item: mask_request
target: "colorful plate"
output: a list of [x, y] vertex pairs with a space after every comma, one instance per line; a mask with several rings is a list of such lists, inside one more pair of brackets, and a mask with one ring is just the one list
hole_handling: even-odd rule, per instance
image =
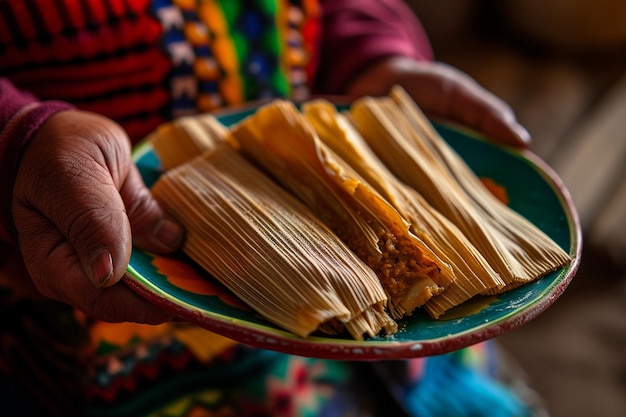
[[[561, 295], [572, 279], [579, 265], [581, 250], [581, 234], [579, 221], [569, 194], [556, 174], [542, 161], [530, 152], [520, 152], [497, 146], [465, 130], [442, 124], [435, 124], [443, 137], [456, 149], [479, 176], [489, 178], [505, 188], [511, 207], [542, 229], [575, 258], [571, 264], [536, 281], [501, 295], [489, 297], [477, 297], [446, 313], [442, 319], [434, 320], [421, 311], [399, 322], [399, 332], [393, 336], [372, 338], [362, 341], [317, 335], [305, 339], [269, 323], [243, 304], [227, 290], [183, 255], [159, 256], [136, 249], [132, 252], [126, 283], [144, 297], [175, 312], [183, 319], [240, 342], [257, 347], [306, 356], [351, 360], [363, 360], [404, 358], [435, 355], [459, 349], [496, 336], [520, 326], [539, 315]], [[137, 166], [149, 187], [161, 174], [159, 161], [148, 144], [144, 143], [135, 150], [134, 156]], [[229, 125], [248, 115], [253, 108], [220, 116], [222, 123]]]

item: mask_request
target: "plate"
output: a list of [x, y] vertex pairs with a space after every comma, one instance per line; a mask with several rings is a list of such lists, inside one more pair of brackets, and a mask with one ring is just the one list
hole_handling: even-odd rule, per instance
[[[465, 160], [478, 176], [491, 179], [506, 190], [510, 206], [545, 232], [573, 257], [572, 263], [538, 280], [497, 296], [479, 296], [446, 312], [442, 318], [436, 320], [421, 311], [399, 321], [399, 331], [391, 336], [380, 336], [360, 341], [338, 337], [319, 335], [303, 338], [269, 323], [241, 302], [225, 288], [183, 255], [161, 256], [135, 249], [132, 253], [125, 282], [143, 297], [176, 313], [182, 319], [242, 343], [261, 348], [305, 356], [349, 360], [374, 360], [408, 358], [434, 355], [453, 351], [494, 337], [523, 325], [537, 316], [558, 299], [570, 282], [578, 269], [581, 251], [581, 228], [570, 195], [557, 175], [540, 159], [529, 151], [518, 151], [493, 144], [472, 132], [455, 126], [434, 122], [436, 128], [444, 138]], [[146, 184], [150, 187], [162, 173], [159, 161], [149, 143], [142, 143], [135, 149], [133, 157]], [[246, 109], [217, 116], [223, 124], [230, 126], [255, 110]]]

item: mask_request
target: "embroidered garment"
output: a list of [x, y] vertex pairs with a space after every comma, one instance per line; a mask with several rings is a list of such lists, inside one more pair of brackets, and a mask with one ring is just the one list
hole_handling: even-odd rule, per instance
[[305, 98], [309, 89], [309, 75], [313, 73], [312, 51], [317, 45], [319, 15], [317, 5], [313, 0], [292, 1], [257, 0], [248, 2], [208, 0], [202, 1], [164, 0], [146, 1], [106, 0], [62, 1], [46, 2], [3, 2], [0, 6], [0, 75], [11, 79], [14, 84], [36, 93], [39, 98], [51, 98], [72, 102], [82, 109], [106, 115], [121, 123], [132, 138], [140, 138], [165, 121], [184, 114], [207, 111], [256, 99], [272, 97]]
[[317, 4], [312, 1], [285, 1], [261, 0], [246, 2], [206, 0], [195, 2], [179, 0], [162, 0], [153, 2], [152, 9], [161, 22], [163, 29], [163, 45], [174, 66], [169, 80], [172, 97], [172, 116], [176, 117], [201, 111], [209, 111], [254, 100], [278, 97], [289, 97], [301, 101], [309, 95], [308, 75], [313, 73], [311, 56], [317, 42], [314, 36], [317, 32], [318, 18]]

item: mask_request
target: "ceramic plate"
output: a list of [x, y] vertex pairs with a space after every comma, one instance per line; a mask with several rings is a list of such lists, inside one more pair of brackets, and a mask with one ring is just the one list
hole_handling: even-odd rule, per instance
[[[306, 356], [352, 360], [367, 360], [418, 357], [446, 353], [496, 336], [520, 326], [539, 315], [561, 295], [572, 279], [579, 265], [581, 246], [581, 235], [579, 222], [569, 194], [556, 174], [543, 162], [531, 153], [515, 151], [492, 144], [469, 132], [449, 125], [436, 124], [436, 128], [479, 176], [491, 179], [506, 190], [510, 206], [544, 231], [574, 258], [571, 264], [536, 281], [501, 295], [486, 297], [479, 296], [447, 312], [441, 319], [434, 320], [421, 311], [400, 321], [398, 333], [391, 336], [370, 338], [362, 341], [319, 335], [303, 338], [281, 329], [265, 320], [241, 302], [227, 290], [183, 255], [160, 256], [134, 249], [125, 282], [142, 296], [176, 313], [183, 319], [240, 342], [257, 347]], [[144, 143], [135, 150], [134, 159], [148, 187], [154, 183], [161, 173], [159, 162], [150, 146]], [[253, 109], [221, 115], [222, 123], [229, 125], [248, 115]]]

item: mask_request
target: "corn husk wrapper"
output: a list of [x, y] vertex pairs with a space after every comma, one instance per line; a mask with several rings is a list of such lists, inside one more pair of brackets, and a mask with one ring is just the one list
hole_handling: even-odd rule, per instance
[[394, 333], [398, 326], [385, 312], [386, 295], [374, 273], [361, 261], [299, 201], [287, 193], [229, 147], [220, 147], [164, 173], [151, 190], [161, 206], [185, 227], [188, 233], [183, 250], [196, 262], [231, 290], [234, 294], [268, 320], [303, 337], [319, 329], [328, 333], [339, 333], [345, 328], [356, 339], [362, 339], [364, 335], [374, 336], [382, 330], [386, 333]]
[[154, 132], [147, 136], [146, 140], [149, 141], [158, 157], [164, 170], [168, 170], [188, 161], [199, 155], [222, 146], [228, 146], [227, 141], [229, 130], [211, 114], [200, 114], [198, 115], [181, 117], [159, 126]]
[[435, 262], [437, 258], [426, 244], [410, 232], [408, 223], [386, 200], [360, 177], [352, 168], [321, 141], [312, 127], [292, 103], [277, 100], [258, 109], [255, 114], [242, 121], [230, 130], [242, 153], [270, 173], [274, 179], [297, 196], [367, 264], [375, 271], [389, 297], [389, 310], [394, 319], [412, 313], [414, 309], [422, 305], [451, 282], [451, 272], [440, 274], [440, 269], [449, 269], [448, 264]]
[[[478, 294], [504, 286], [504, 282], [479, 252], [460, 231], [456, 226], [437, 211], [416, 191], [398, 180], [372, 151], [360, 134], [345, 115], [338, 112], [333, 104], [324, 100], [316, 100], [305, 103], [301, 108], [304, 114], [314, 127], [319, 136], [327, 145], [347, 162], [411, 223], [411, 231], [423, 240], [442, 261], [451, 266], [454, 280], [445, 290], [427, 302], [423, 307], [432, 317], [437, 318], [448, 309], [460, 304]], [[442, 270], [443, 275], [448, 270]]]
[[486, 293], [498, 293], [534, 280], [570, 262], [570, 256], [539, 229], [527, 220], [494, 197], [460, 157], [444, 141], [404, 90], [396, 86], [388, 98], [363, 98], [352, 104], [350, 114], [358, 129], [372, 149], [398, 178], [417, 191], [438, 211], [455, 224], [480, 252], [505, 282], [505, 287], [488, 289]]

